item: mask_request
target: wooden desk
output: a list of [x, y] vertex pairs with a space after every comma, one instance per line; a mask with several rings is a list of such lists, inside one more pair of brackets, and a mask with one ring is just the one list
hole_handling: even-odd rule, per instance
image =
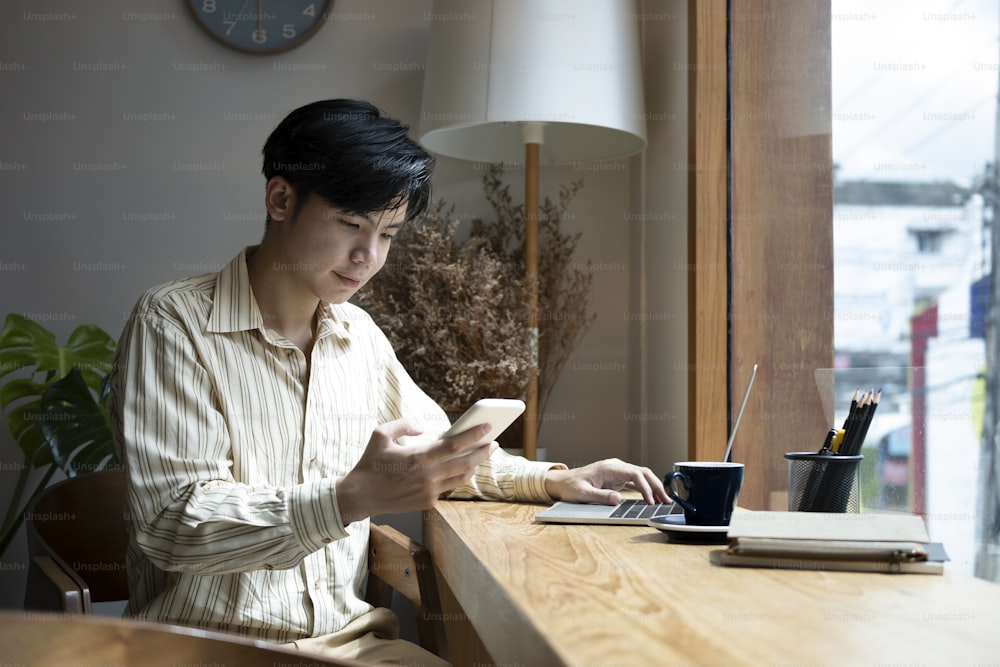
[[[445, 609], [455, 664], [544, 665], [719, 665], [752, 667], [786, 665], [984, 665], [1000, 661], [1000, 585], [960, 575], [896, 575], [716, 567], [709, 563], [709, 552], [719, 546], [673, 544], [661, 531], [647, 527], [545, 525], [532, 523], [539, 505], [445, 500], [424, 515], [424, 540], [432, 552], [445, 598], [458, 602], [462, 609]], [[462, 656], [462, 642], [451, 639], [464, 611], [490, 655]]]

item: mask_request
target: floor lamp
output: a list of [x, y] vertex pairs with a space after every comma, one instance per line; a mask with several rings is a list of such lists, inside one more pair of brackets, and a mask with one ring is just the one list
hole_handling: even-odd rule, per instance
[[[419, 135], [424, 147], [441, 155], [473, 161], [525, 166], [525, 266], [529, 282], [537, 286], [538, 256], [539, 166], [624, 158], [642, 150], [646, 143], [637, 7], [630, 0], [437, 0], [432, 9]], [[535, 459], [538, 418], [538, 289], [529, 294], [529, 325], [535, 360], [527, 391], [523, 450], [526, 458]]]

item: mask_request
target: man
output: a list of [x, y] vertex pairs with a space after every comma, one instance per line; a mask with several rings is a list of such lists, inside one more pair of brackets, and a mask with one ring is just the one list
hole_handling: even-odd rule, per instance
[[139, 300], [120, 340], [110, 402], [117, 446], [129, 473], [130, 548], [127, 555], [130, 589], [128, 616], [228, 631], [358, 660], [438, 664], [435, 657], [400, 639], [391, 611], [371, 608], [361, 597], [370, 516], [430, 508], [439, 497], [550, 501], [556, 498], [614, 504], [622, 487], [638, 490], [648, 502], [667, 500], [661, 483], [650, 470], [611, 459], [576, 469], [509, 456], [496, 446], [469, 447], [486, 429], [480, 426], [448, 439], [439, 436], [450, 426], [442, 410], [412, 382], [377, 325], [348, 299], [383, 267], [394, 235], [427, 207], [433, 159], [407, 136], [407, 128], [364, 102], [328, 99], [296, 109], [276, 127], [264, 146], [266, 229], [260, 245], [247, 248], [219, 273], [181, 280], [152, 289]]

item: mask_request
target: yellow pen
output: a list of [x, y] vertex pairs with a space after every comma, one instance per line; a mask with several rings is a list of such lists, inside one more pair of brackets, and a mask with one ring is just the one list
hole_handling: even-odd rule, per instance
[[838, 453], [841, 445], [844, 439], [846, 433], [846, 429], [839, 429], [836, 433], [831, 444], [831, 448], [834, 453]]

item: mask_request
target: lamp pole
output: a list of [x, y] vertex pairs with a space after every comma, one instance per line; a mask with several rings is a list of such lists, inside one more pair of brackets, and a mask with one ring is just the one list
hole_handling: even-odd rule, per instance
[[534, 461], [537, 456], [537, 435], [539, 422], [538, 407], [538, 394], [540, 370], [538, 311], [539, 291], [539, 274], [538, 265], [540, 149], [544, 133], [544, 124], [535, 122], [529, 122], [522, 125], [522, 137], [525, 147], [525, 234], [524, 239], [525, 269], [528, 285], [528, 317], [529, 347], [532, 360], [526, 389], [523, 438], [523, 456]]

